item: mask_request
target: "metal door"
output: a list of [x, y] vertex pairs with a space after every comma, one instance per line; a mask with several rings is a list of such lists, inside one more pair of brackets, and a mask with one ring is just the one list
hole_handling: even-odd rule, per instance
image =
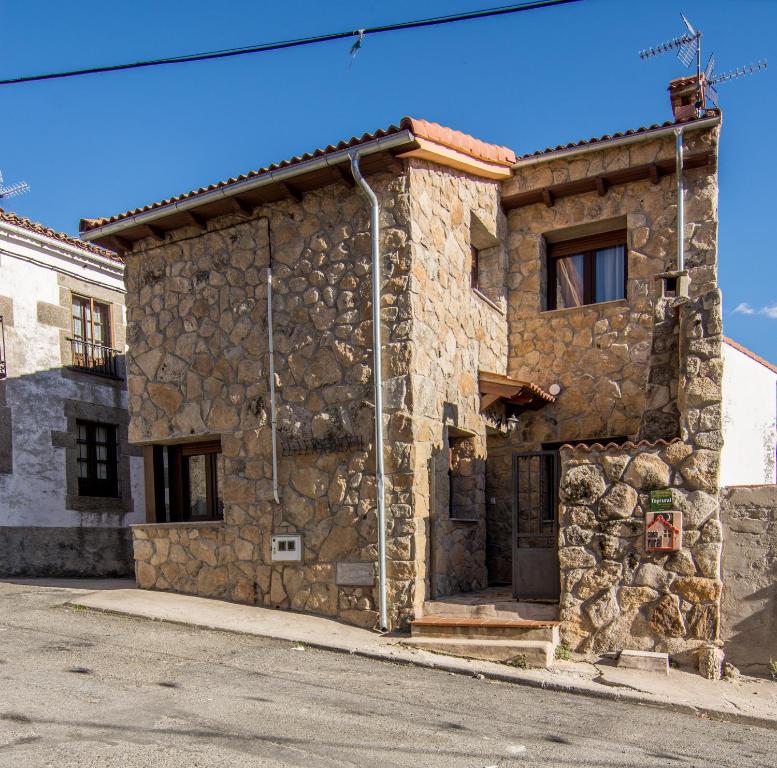
[[538, 599], [557, 600], [560, 592], [560, 578], [557, 553], [558, 513], [557, 489], [558, 485], [558, 454], [554, 451], [540, 451], [532, 453], [514, 455], [513, 466], [513, 595], [518, 599]]

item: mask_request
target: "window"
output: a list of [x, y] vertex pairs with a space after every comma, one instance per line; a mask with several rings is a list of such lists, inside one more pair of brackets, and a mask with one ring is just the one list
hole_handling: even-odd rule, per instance
[[479, 250], [475, 247], [471, 245], [471, 257], [470, 276], [471, 288], [479, 291]]
[[85, 297], [73, 296], [72, 305], [73, 337], [77, 340], [105, 347], [110, 347], [110, 306]]
[[550, 243], [548, 249], [548, 282], [547, 309], [560, 309], [626, 298], [627, 264], [626, 230], [611, 232], [559, 243]]
[[119, 377], [117, 362], [117, 352], [111, 348], [110, 305], [98, 302], [93, 299], [77, 296], [72, 297], [72, 331], [73, 335], [71, 339], [72, 363], [75, 368], [106, 376]]
[[118, 497], [116, 426], [102, 423], [77, 420], [77, 438], [78, 492], [80, 496], [111, 497]]
[[156, 515], [157, 522], [203, 521], [223, 519], [223, 503], [221, 499], [221, 489], [224, 477], [224, 467], [220, 441], [211, 441], [185, 445], [165, 446], [154, 446], [154, 480]]

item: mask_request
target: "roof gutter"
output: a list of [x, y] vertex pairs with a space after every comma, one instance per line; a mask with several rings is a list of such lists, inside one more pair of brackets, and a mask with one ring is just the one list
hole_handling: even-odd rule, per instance
[[81, 239], [91, 241], [119, 233], [134, 226], [149, 224], [173, 213], [188, 211], [211, 202], [231, 197], [278, 182], [285, 181], [302, 174], [343, 163], [350, 163], [350, 157], [357, 148], [361, 157], [404, 145], [415, 141], [415, 135], [409, 130], [405, 129], [395, 134], [374, 139], [354, 147], [350, 147], [279, 169], [271, 170], [256, 177], [232, 183], [220, 188], [169, 204], [159, 208], [143, 212], [82, 232]]
[[712, 117], [695, 120], [648, 131], [641, 133], [598, 141], [581, 146], [557, 150], [517, 160], [512, 168], [517, 169], [556, 159], [563, 159], [615, 146], [619, 146], [666, 137], [674, 137], [676, 129], [681, 128], [685, 132], [700, 130], [720, 124], [721, 118], [720, 114]]

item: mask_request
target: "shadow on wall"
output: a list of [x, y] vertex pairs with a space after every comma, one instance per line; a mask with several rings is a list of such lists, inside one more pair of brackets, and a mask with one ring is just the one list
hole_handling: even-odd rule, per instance
[[[99, 376], [66, 367], [52, 368], [14, 377], [14, 359], [8, 359], [8, 377], [0, 381], [0, 577], [95, 577], [116, 578], [133, 577], [131, 531], [126, 527], [125, 518], [133, 509], [129, 463], [130, 452], [126, 440], [127, 414], [124, 402], [126, 387], [124, 380]], [[79, 419], [116, 423], [119, 448], [118, 477], [121, 497], [87, 497], [78, 495], [76, 423]], [[74, 512], [81, 517], [81, 525], [70, 525]], [[123, 355], [117, 360], [120, 372], [124, 370]]]
[[777, 486], [773, 485], [725, 487], [721, 492], [721, 509], [724, 534], [722, 565], [723, 588], [721, 634], [724, 641], [727, 660], [748, 673], [768, 674], [770, 660], [777, 660]]

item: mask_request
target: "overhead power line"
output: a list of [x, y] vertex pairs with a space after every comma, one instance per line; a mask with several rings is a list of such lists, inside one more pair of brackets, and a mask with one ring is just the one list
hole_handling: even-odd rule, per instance
[[355, 37], [361, 40], [367, 35], [428, 27], [511, 14], [572, 3], [581, 2], [581, 0], [538, 0], [538, 1], [491, 8], [451, 15], [427, 18], [361, 29], [235, 48], [120, 64], [57, 72], [30, 75], [0, 80], [0, 85], [10, 85], [151, 67], [211, 60], [286, 49]]

